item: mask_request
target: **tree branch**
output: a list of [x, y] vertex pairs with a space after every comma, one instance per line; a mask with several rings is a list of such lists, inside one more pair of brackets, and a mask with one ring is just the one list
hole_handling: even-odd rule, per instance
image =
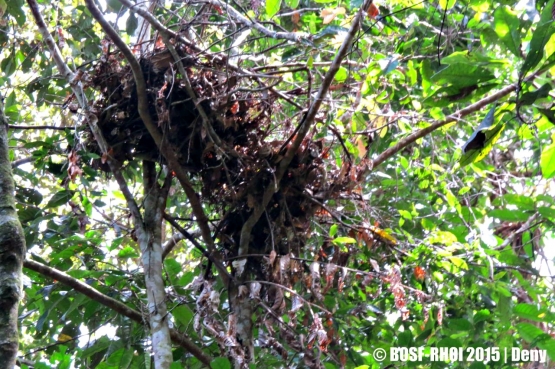
[[154, 361], [156, 368], [169, 368], [173, 360], [170, 332], [168, 322], [166, 318], [167, 312], [165, 285], [163, 278], [162, 247], [162, 223], [166, 200], [164, 192], [158, 182], [158, 175], [155, 162], [143, 161], [143, 182], [144, 198], [143, 202], [144, 210], [144, 232], [138, 239], [141, 252], [141, 260], [144, 271], [148, 305]]
[[[510, 85], [491, 95], [486, 97], [467, 107], [459, 110], [452, 114], [442, 121], [435, 122], [428, 127], [413, 133], [402, 139], [395, 145], [387, 149], [375, 158], [372, 161], [372, 166], [368, 169], [372, 170], [394, 155], [419, 139], [422, 138], [441, 127], [453, 122], [457, 121], [463, 117], [475, 112], [488, 105], [517, 90], [519, 84], [515, 83]], [[544, 72], [543, 70], [539, 70], [524, 79], [524, 82], [527, 82], [536, 78], [536, 77]]]
[[246, 17], [238, 11], [227, 2], [223, 2], [218, 0], [206, 0], [201, 2], [212, 4], [221, 8], [229, 14], [232, 18], [250, 28], [254, 28], [255, 29], [264, 35], [276, 39], [282, 39], [290, 41], [297, 43], [301, 42], [303, 38], [306, 38], [307, 34], [296, 32], [278, 32], [270, 30], [258, 23], [253, 21]]
[[223, 278], [223, 281], [226, 286], [229, 280], [234, 280], [233, 275], [232, 277], [220, 261], [216, 259], [213, 254], [209, 253], [205, 248], [200, 245], [192, 235], [183, 228], [170, 216], [166, 213], [163, 214], [164, 218], [176, 229], [182, 234], [184, 238], [191, 242], [200, 252], [214, 264], [223, 277], [225, 276], [228, 279]]
[[216, 251], [215, 249], [208, 224], [208, 220], [203, 210], [201, 202], [192, 185], [184, 168], [180, 165], [176, 155], [172, 148], [164, 142], [163, 137], [149, 113], [149, 106], [146, 89], [146, 83], [139, 63], [127, 45], [106, 20], [100, 12], [92, 0], [85, 0], [86, 4], [93, 17], [97, 20], [105, 32], [124, 55], [130, 66], [134, 77], [138, 98], [138, 109], [140, 117], [156, 144], [158, 149], [166, 159], [171, 169], [175, 174], [182, 186], [191, 204], [192, 209], [202, 233], [203, 238], [210, 252]]
[[[121, 302], [103, 294], [94, 288], [85, 283], [78, 280], [65, 273], [38, 262], [31, 260], [25, 260], [23, 265], [26, 268], [53, 279], [69, 287], [93, 300], [142, 325], [148, 325], [141, 313], [129, 307]], [[198, 359], [204, 364], [209, 367], [212, 359], [208, 356], [195, 344], [173, 328], [170, 332], [172, 341], [180, 345]]]
[[107, 162], [126, 199], [129, 208], [133, 216], [137, 219], [136, 226], [140, 227], [137, 231], [141, 231], [142, 218], [139, 209], [127, 186], [127, 184], [119, 168], [120, 164], [108, 156], [109, 149], [108, 145], [100, 129], [97, 124], [98, 118], [90, 110], [83, 88], [83, 86], [78, 77], [78, 75], [73, 73], [66, 64], [56, 43], [48, 30], [40, 12], [36, 0], [27, 0], [33, 16], [45, 43], [46, 43], [59, 71], [69, 83], [77, 99], [80, 106], [85, 111], [85, 120], [93, 133], [94, 137], [100, 148], [103, 155], [107, 158]]
[[176, 63], [187, 93], [192, 100], [202, 119], [204, 126], [208, 133], [210, 138], [219, 146], [221, 146], [221, 142], [219, 138], [210, 123], [210, 120], [205, 110], [200, 104], [198, 99], [189, 79], [180, 57], [170, 41], [172, 35], [167, 28], [162, 25], [148, 10], [143, 7], [139, 7], [128, 0], [119, 0], [122, 4], [133, 12], [138, 13], [154, 27], [160, 34], [166, 47]]
[[29, 157], [17, 160], [12, 162], [11, 165], [12, 169], [22, 165], [36, 161], [37, 158], [32, 156], [30, 157]]
[[162, 248], [163, 249], [162, 254], [162, 258], [165, 259], [168, 255], [181, 240], [185, 239], [184, 235], [180, 232], [173, 234], [163, 245]]
[[54, 130], [58, 130], [62, 131], [67, 129], [71, 129], [71, 127], [61, 127], [49, 125], [28, 126], [24, 125], [9, 125], [8, 127], [9, 129], [26, 130], [49, 130], [47, 129]]
[[308, 132], [314, 122], [314, 119], [322, 104], [335, 75], [339, 69], [342, 61], [346, 56], [359, 29], [365, 12], [364, 11], [370, 4], [372, 0], [366, 0], [353, 19], [350, 29], [327, 72], [321, 85], [317, 95], [306, 114], [302, 119], [297, 131], [295, 139], [287, 150], [276, 172], [274, 183], [270, 183], [265, 191], [261, 203], [254, 210], [250, 217], [244, 224], [241, 231], [239, 250], [238, 255], [247, 254], [252, 230], [273, 196], [283, 176], [286, 172], [297, 151]]

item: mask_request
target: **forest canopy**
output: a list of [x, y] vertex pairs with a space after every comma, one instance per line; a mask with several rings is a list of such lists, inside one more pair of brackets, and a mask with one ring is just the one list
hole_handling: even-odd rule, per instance
[[[443, 0], [284, 0], [86, 1], [0, 0], [0, 93], [3, 98], [0, 133], [0, 256], [0, 279], [7, 282], [0, 292], [1, 317], [0, 342], [0, 368], [164, 368], [460, 368], [547, 368], [555, 358], [554, 248], [555, 242], [555, 1]], [[439, 347], [478, 353], [473, 363], [434, 358], [430, 353]], [[413, 361], [391, 355], [398, 348], [421, 350], [425, 355]], [[520, 350], [547, 355], [526, 358]]]

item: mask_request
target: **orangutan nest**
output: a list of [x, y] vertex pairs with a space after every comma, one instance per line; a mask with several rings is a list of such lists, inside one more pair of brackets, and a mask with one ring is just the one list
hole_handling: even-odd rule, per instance
[[[250, 215], [254, 206], [260, 202], [264, 191], [274, 178], [274, 172], [288, 146], [285, 141], [293, 132], [272, 120], [272, 113], [281, 109], [276, 94], [261, 84], [259, 74], [239, 73], [220, 60], [197, 57], [187, 46], [176, 45], [199, 104], [208, 115], [209, 123], [222, 143], [215, 144], [206, 130], [198, 109], [187, 92], [183, 80], [177, 72], [170, 54], [166, 49], [160, 49], [141, 59], [140, 63], [147, 86], [150, 113], [168, 143], [176, 152], [180, 162], [200, 183], [202, 197], [225, 216], [218, 226], [219, 238], [232, 255], [236, 254], [241, 228]], [[281, 254], [292, 252], [300, 254], [306, 240], [310, 222], [323, 200], [336, 197], [348, 181], [348, 170], [338, 168], [328, 175], [323, 163], [329, 154], [323, 142], [306, 139], [298, 151], [265, 213], [254, 228], [250, 243], [259, 253], [274, 249]], [[139, 116], [137, 95], [133, 74], [118, 52], [107, 52], [95, 67], [92, 85], [101, 94], [94, 104], [94, 111], [98, 117], [98, 124], [111, 149], [110, 155], [121, 162], [137, 159], [165, 162]], [[99, 153], [98, 145], [90, 138], [89, 150]]]

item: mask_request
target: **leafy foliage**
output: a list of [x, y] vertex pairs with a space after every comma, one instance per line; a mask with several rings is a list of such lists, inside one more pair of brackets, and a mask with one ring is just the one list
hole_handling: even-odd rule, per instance
[[[149, 90], [150, 111], [159, 127], [167, 129], [168, 145], [179, 147], [180, 164], [187, 168], [194, 191], [198, 192], [216, 245], [215, 260], [236, 278], [243, 278], [238, 295], [253, 301], [254, 367], [378, 368], [384, 366], [370, 354], [378, 347], [513, 347], [545, 349], [555, 361], [552, 277], [555, 211], [552, 178], [555, 174], [555, 28], [553, 0], [526, 7], [497, 0], [421, 2], [398, 0], [375, 4], [366, 15], [352, 47], [331, 81], [321, 110], [252, 232], [247, 263], [238, 250], [242, 228], [270, 187], [308, 109], [314, 101], [362, 2], [273, 0], [230, 3], [213, 0], [202, 2], [169, 2], [151, 8], [157, 19], [184, 38], [174, 43], [199, 103], [195, 104], [163, 40], [154, 38], [143, 53], [136, 48]], [[102, 293], [147, 316], [145, 273], [128, 202], [107, 164], [108, 155], [117, 159], [131, 195], [144, 207], [142, 159], [156, 163], [160, 181], [173, 175], [139, 116], [135, 84], [128, 62], [104, 35], [87, 7], [63, 0], [52, 6], [39, 1], [39, 8], [68, 65], [77, 72], [111, 151], [104, 154], [90, 128], [83, 122], [84, 111], [53, 64], [52, 55], [35, 31], [37, 27], [24, 1], [0, 1], [1, 87], [11, 125], [11, 143], [19, 213], [29, 250], [28, 258], [66, 273]], [[150, 334], [144, 325], [69, 286], [28, 268], [21, 314], [21, 366], [31, 363], [36, 367], [151, 368]], [[198, 245], [205, 247], [189, 195], [174, 181], [166, 203], [166, 214], [194, 237], [187, 240], [175, 225], [164, 223], [167, 251], [163, 266], [170, 323], [211, 357], [211, 368], [231, 368], [239, 354], [231, 286]], [[104, 12], [122, 38], [133, 46], [141, 19], [117, 1], [107, 1]], [[175, 345], [172, 368], [202, 368], [201, 360], [183, 347]], [[224, 144], [217, 146], [203, 124], [200, 109], [208, 112], [210, 125]], [[502, 368], [503, 362], [474, 363], [473, 368]], [[426, 362], [421, 367], [457, 367], [455, 363]]]

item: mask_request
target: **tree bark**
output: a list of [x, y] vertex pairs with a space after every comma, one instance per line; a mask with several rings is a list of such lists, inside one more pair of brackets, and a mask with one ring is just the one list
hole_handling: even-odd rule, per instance
[[24, 233], [15, 208], [14, 185], [8, 146], [8, 123], [3, 111], [5, 106], [0, 101], [0, 369], [11, 369], [15, 366], [18, 349], [18, 328], [17, 323], [19, 303], [23, 295], [22, 284], [22, 266], [26, 250]]
[[167, 317], [167, 312], [165, 286], [163, 278], [162, 251], [162, 236], [161, 231], [167, 192], [171, 179], [167, 179], [163, 188], [158, 185], [156, 168], [153, 162], [143, 161], [143, 182], [145, 194], [144, 207], [144, 229], [139, 234], [138, 240], [141, 251], [141, 256], [145, 278], [148, 302], [148, 308], [155, 367], [159, 369], [169, 368], [173, 360], [171, 339]]

